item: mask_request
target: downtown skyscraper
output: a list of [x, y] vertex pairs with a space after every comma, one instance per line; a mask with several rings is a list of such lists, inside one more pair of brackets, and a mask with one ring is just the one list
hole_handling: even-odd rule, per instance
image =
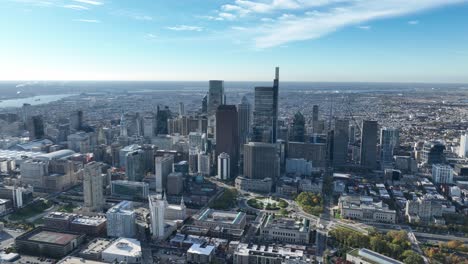
[[238, 117], [239, 139], [239, 143], [241, 146], [241, 150], [243, 145], [243, 144], [247, 143], [251, 128], [252, 116], [252, 107], [248, 100], [246, 96], [243, 96], [241, 103], [237, 105]]
[[378, 125], [377, 121], [362, 120], [361, 137], [360, 161], [360, 166], [370, 169], [376, 169], [377, 147], [377, 141]]
[[239, 156], [239, 150], [238, 119], [238, 115], [237, 110], [235, 105], [220, 105], [217, 110], [216, 115], [216, 155], [218, 156], [222, 153], [226, 153], [229, 155], [231, 164], [230, 165], [231, 175], [236, 176], [238, 166]]
[[254, 142], [275, 143], [277, 139], [278, 129], [278, 104], [279, 82], [279, 67], [276, 68], [274, 83], [272, 87], [255, 87], [255, 107], [253, 117], [253, 132], [252, 141]]
[[395, 148], [397, 148], [399, 144], [399, 130], [396, 128], [389, 128], [385, 127], [381, 129], [380, 139], [381, 157], [381, 163], [384, 167], [388, 165], [391, 165], [393, 161], [393, 157]]
[[349, 120], [345, 119], [336, 119], [335, 121], [333, 133], [333, 137], [332, 160], [332, 165], [335, 167], [339, 167], [345, 165], [347, 161], [348, 150], [349, 136]]

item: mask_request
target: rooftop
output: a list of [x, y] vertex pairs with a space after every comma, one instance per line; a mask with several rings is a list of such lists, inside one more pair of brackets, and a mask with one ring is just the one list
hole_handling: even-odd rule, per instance
[[120, 238], [116, 240], [113, 243], [103, 251], [103, 253], [117, 255], [135, 257], [141, 256], [141, 246], [139, 241], [135, 239], [127, 238]]
[[67, 233], [51, 231], [47, 230], [43, 230], [31, 235], [27, 240], [53, 244], [60, 245], [65, 245], [69, 243], [75, 239], [79, 236], [76, 234]]
[[211, 245], [199, 244], [193, 244], [189, 249], [187, 252], [187, 253], [203, 255], [210, 255], [214, 251], [215, 247]]
[[57, 264], [105, 264], [105, 262], [101, 262], [97, 261], [89, 260], [81, 258], [73, 257], [69, 256], [59, 261]]

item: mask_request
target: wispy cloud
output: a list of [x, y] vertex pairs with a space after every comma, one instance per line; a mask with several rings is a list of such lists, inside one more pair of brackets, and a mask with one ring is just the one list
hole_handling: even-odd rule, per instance
[[102, 22], [100, 20], [92, 19], [74, 19], [73, 21], [79, 22], [90, 23], [98, 23]]
[[96, 5], [97, 6], [99, 5], [103, 5], [103, 2], [99, 1], [91, 0], [72, 0], [76, 2], [92, 5]]
[[[258, 48], [266, 48], [283, 45], [290, 42], [315, 39], [349, 26], [354, 26], [364, 29], [371, 29], [364, 26], [359, 26], [371, 21], [407, 15], [444, 6], [467, 2], [466, 0], [345, 0], [236, 0], [231, 4], [226, 4], [219, 7], [220, 12], [230, 12], [242, 17], [249, 16], [258, 18], [262, 23], [250, 26], [244, 38], [254, 39], [254, 46]], [[275, 16], [281, 19], [271, 20], [267, 19]], [[294, 15], [284, 15], [290, 13]]]
[[157, 37], [158, 36], [152, 33], [147, 33], [145, 36], [145, 38], [150, 39], [156, 39]]
[[62, 7], [75, 10], [88, 10], [89, 8], [85, 6], [79, 5], [75, 5], [71, 4], [69, 5], [65, 5]]
[[167, 27], [167, 29], [175, 31], [202, 31], [203, 29], [202, 27], [196, 26], [183, 25], [179, 25], [177, 26]]
[[407, 22], [409, 23], [407, 24], [411, 25], [415, 25], [419, 24], [419, 21], [417, 20], [412, 20]]
[[116, 10], [110, 13], [114, 14], [113, 15], [131, 18], [131, 19], [143, 21], [152, 21], [153, 19], [153, 17], [149, 15], [141, 13], [137, 11], [124, 10], [122, 9], [120, 10]]
[[371, 26], [365, 25], [363, 26], [358, 26], [359, 29], [366, 30], [370, 30], [371, 28]]

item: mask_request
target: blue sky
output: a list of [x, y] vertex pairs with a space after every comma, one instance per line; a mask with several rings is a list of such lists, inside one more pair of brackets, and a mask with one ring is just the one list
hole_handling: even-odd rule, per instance
[[468, 82], [468, 1], [460, 0], [171, 0], [1, 0], [0, 19], [0, 80], [203, 80], [214, 79], [237, 80], [272, 80], [274, 66], [281, 66], [281, 79], [289, 81], [352, 81], [403, 82]]

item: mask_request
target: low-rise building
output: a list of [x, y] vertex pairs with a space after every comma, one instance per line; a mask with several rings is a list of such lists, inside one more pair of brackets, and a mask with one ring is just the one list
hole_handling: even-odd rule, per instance
[[56, 258], [61, 258], [67, 255], [83, 243], [85, 236], [86, 235], [73, 232], [63, 231], [59, 231], [42, 227], [38, 227], [22, 235], [18, 236], [15, 240], [15, 246], [19, 254], [23, 254], [37, 256]]
[[276, 245], [262, 245], [239, 243], [237, 247], [234, 252], [233, 261], [234, 264], [266, 263], [274, 264], [291, 263], [297, 263], [302, 264], [311, 263], [310, 257], [306, 254], [306, 250], [305, 246], [289, 245], [278, 246]]
[[310, 239], [310, 225], [309, 220], [305, 219], [301, 221], [297, 221], [293, 219], [289, 218], [277, 218], [273, 215], [264, 215], [260, 228], [260, 233], [261, 239], [265, 241], [278, 242], [292, 243], [301, 244], [305, 244], [309, 243]]
[[149, 194], [149, 184], [144, 182], [118, 180], [117, 180], [111, 182], [111, 192], [112, 196], [114, 196], [128, 198], [146, 199]]
[[140, 242], [138, 240], [129, 238], [119, 238], [106, 248], [102, 253], [102, 260], [106, 262], [112, 263], [117, 262], [122, 262], [130, 264], [134, 264], [141, 263], [142, 259], [142, 254]]
[[100, 238], [96, 238], [89, 243], [79, 254], [80, 257], [87, 259], [94, 260], [98, 261], [102, 259], [102, 252], [109, 246], [110, 246], [113, 240], [109, 239]]
[[215, 251], [215, 246], [206, 244], [202, 244], [194, 244], [188, 249], [187, 254], [187, 262], [190, 263], [198, 264], [211, 263], [214, 257]]
[[350, 262], [354, 264], [403, 264], [403, 262], [401, 262], [392, 258], [383, 255], [368, 249], [364, 248], [360, 249], [354, 249], [347, 253], [346, 257], [346, 261]]
[[243, 229], [246, 224], [246, 215], [244, 212], [228, 211], [223, 211], [207, 208], [201, 212], [198, 216], [196, 216], [194, 221], [194, 225], [202, 227], [213, 228], [222, 228], [239, 229]]
[[408, 219], [410, 223], [424, 222], [428, 223], [433, 222], [435, 218], [441, 217], [443, 213], [442, 207], [442, 203], [436, 195], [425, 194], [424, 196], [418, 197], [412, 200], [407, 201], [405, 210], [405, 214]]
[[383, 201], [374, 202], [372, 197], [355, 195], [346, 195], [340, 197], [338, 202], [338, 206], [342, 217], [348, 219], [353, 219], [365, 221], [387, 223], [396, 223], [396, 210], [390, 210], [387, 205], [382, 202]]
[[235, 185], [236, 189], [251, 192], [249, 191], [264, 193], [270, 193], [273, 185], [273, 182], [271, 178], [259, 179], [248, 178], [240, 176], [238, 176], [235, 180]]

